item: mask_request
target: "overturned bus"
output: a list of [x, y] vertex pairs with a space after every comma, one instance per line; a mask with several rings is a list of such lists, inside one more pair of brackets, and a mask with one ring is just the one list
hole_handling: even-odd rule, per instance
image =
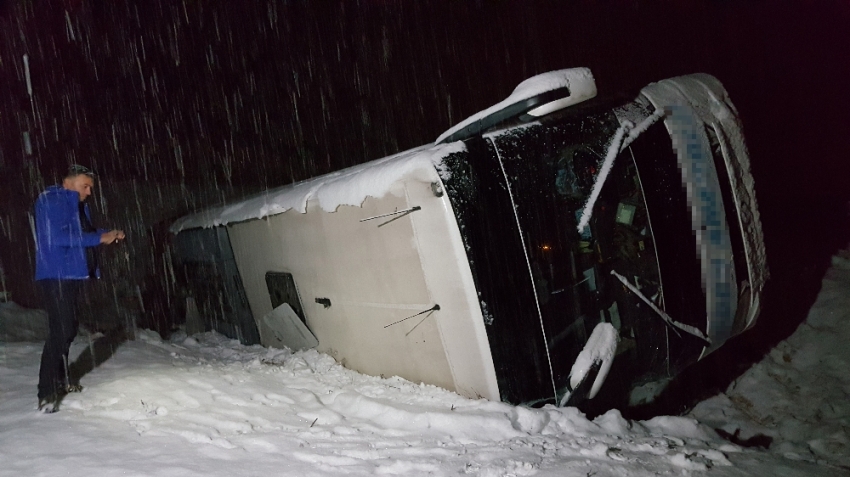
[[[315, 347], [349, 368], [371, 375], [394, 376], [444, 387], [464, 395], [514, 403], [570, 405], [608, 391], [621, 393], [665, 381], [755, 323], [767, 273], [762, 234], [748, 158], [737, 113], [720, 81], [704, 73], [652, 83], [627, 99], [598, 97], [592, 73], [583, 67], [546, 73], [523, 81], [507, 99], [467, 119], [439, 137], [435, 143], [183, 217], [172, 225], [176, 263], [208, 326], [245, 343], [297, 349]], [[618, 375], [605, 380], [613, 366]]]

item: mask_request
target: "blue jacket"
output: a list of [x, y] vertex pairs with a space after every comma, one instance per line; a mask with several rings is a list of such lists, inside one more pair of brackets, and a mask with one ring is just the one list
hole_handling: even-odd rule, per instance
[[[100, 235], [107, 231], [99, 229], [95, 232], [83, 233], [79, 212], [79, 194], [75, 191], [65, 189], [60, 186], [50, 186], [40, 194], [35, 204], [36, 250], [36, 267], [35, 280], [52, 279], [88, 279], [89, 275], [85, 247], [94, 247], [100, 245]], [[90, 217], [89, 205], [85, 205], [85, 214]], [[99, 278], [99, 270], [95, 273]]]

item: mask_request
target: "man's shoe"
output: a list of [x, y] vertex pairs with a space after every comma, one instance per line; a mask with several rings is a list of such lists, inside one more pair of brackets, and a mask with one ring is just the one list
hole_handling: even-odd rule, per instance
[[58, 411], [57, 402], [57, 397], [55, 394], [50, 396], [42, 398], [39, 398], [38, 405], [38, 411], [45, 413], [53, 413]]

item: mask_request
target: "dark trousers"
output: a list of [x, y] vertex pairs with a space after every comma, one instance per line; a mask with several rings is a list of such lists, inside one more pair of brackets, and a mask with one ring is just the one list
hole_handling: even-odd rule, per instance
[[76, 305], [78, 296], [83, 284], [84, 280], [67, 280], [49, 279], [37, 281], [42, 303], [48, 314], [48, 335], [41, 358], [41, 364], [39, 376], [38, 395], [39, 399], [63, 393], [68, 382], [68, 355], [70, 346], [77, 333]]

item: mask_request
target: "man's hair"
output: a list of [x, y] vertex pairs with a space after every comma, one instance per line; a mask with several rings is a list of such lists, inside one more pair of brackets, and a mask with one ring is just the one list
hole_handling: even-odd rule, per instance
[[69, 166], [69, 167], [65, 176], [66, 180], [80, 175], [86, 175], [93, 178], [96, 177], [96, 173], [89, 168], [85, 166], [77, 164], [73, 164]]

